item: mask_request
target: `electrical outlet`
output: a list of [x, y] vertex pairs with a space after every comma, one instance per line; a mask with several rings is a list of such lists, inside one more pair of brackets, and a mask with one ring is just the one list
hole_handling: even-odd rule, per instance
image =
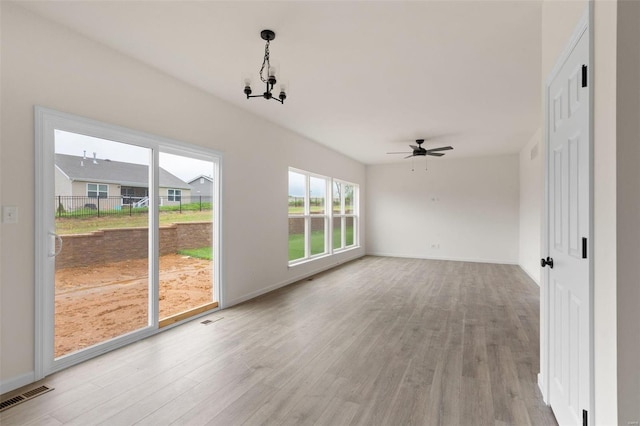
[[5, 223], [10, 224], [19, 222], [18, 221], [18, 208], [15, 206], [3, 206], [2, 211], [2, 222]]
[[434, 249], [439, 249], [440, 247], [439, 243], [433, 243], [435, 244], [431, 244], [431, 248]]
[[638, 421], [629, 421], [628, 424], [628, 426], [639, 426], [640, 424], [640, 422]]

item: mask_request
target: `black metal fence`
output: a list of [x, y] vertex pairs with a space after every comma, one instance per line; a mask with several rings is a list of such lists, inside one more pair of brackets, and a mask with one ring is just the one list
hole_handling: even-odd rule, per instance
[[[56, 218], [73, 218], [114, 215], [125, 215], [144, 214], [148, 213], [150, 198], [146, 197], [118, 196], [102, 197], [67, 196], [59, 195], [55, 197]], [[175, 211], [181, 213], [185, 211], [207, 211], [212, 209], [212, 196], [162, 196], [157, 198], [160, 211]]]

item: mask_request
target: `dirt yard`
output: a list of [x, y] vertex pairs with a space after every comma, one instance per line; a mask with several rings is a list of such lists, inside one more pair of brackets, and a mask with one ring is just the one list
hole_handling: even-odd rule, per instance
[[[56, 271], [55, 318], [55, 358], [146, 326], [148, 321], [148, 259], [140, 259], [93, 266], [61, 269]], [[212, 302], [212, 262], [176, 254], [160, 257], [160, 319], [168, 317], [208, 303]]]

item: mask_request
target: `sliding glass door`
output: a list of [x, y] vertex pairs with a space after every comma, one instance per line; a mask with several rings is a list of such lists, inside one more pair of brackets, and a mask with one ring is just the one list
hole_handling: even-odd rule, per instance
[[53, 212], [57, 247], [50, 257], [54, 263], [54, 357], [59, 358], [150, 326], [149, 226], [150, 220], [148, 205], [141, 199], [121, 196], [121, 186], [144, 188], [148, 187], [152, 149], [59, 130], [54, 131], [55, 152], [54, 195], [49, 201], [55, 205]]
[[217, 308], [220, 290], [219, 245], [219, 168], [221, 157], [217, 153], [182, 143], [43, 108], [36, 108], [36, 216], [36, 379], [68, 366], [155, 333], [162, 327], [172, 325], [198, 314]]
[[214, 253], [214, 182], [213, 177], [215, 164], [211, 161], [191, 157], [186, 155], [161, 152], [159, 158], [159, 243], [159, 315], [161, 328], [218, 306], [215, 292], [213, 259]]

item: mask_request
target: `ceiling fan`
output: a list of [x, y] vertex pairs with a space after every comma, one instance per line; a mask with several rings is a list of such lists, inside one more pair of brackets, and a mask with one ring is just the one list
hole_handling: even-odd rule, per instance
[[425, 156], [427, 155], [439, 157], [446, 155], [440, 151], [452, 150], [454, 147], [449, 146], [430, 149], [426, 149], [421, 146], [425, 140], [423, 139], [417, 139], [416, 141], [417, 145], [409, 145], [413, 151], [411, 152], [389, 152], [386, 154], [411, 154], [403, 158], [409, 158], [417, 156]]

